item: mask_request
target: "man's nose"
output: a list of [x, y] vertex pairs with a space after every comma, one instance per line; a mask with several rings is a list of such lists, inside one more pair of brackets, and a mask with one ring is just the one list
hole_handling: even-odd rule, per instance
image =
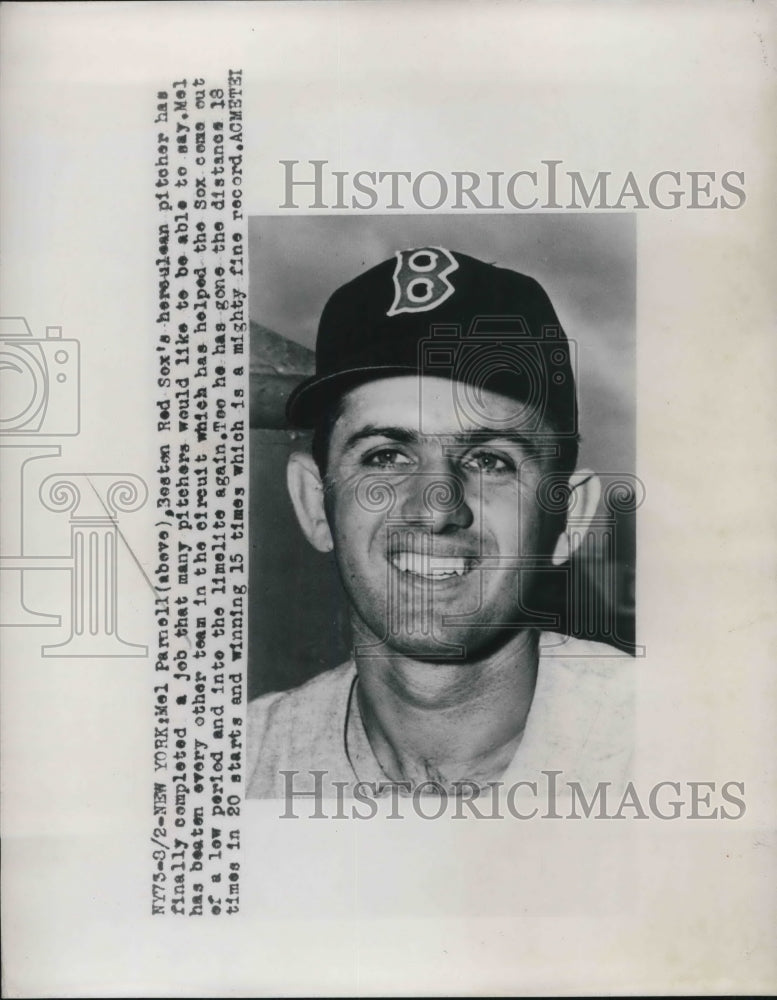
[[425, 528], [435, 533], [442, 533], [470, 527], [474, 519], [473, 509], [466, 494], [464, 480], [450, 471], [442, 470], [415, 472], [406, 477], [402, 487], [401, 501], [394, 515], [404, 523]]

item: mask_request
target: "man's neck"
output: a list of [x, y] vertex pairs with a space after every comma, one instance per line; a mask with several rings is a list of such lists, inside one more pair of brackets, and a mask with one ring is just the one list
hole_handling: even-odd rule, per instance
[[[370, 745], [382, 769], [391, 780], [418, 783], [431, 779], [445, 786], [465, 780], [481, 783], [498, 779], [510, 763], [521, 740], [535, 688], [537, 674], [539, 633], [524, 629], [498, 651], [475, 662], [438, 663], [418, 661], [397, 654], [357, 656], [359, 707]], [[354, 626], [358, 648], [358, 625]]]

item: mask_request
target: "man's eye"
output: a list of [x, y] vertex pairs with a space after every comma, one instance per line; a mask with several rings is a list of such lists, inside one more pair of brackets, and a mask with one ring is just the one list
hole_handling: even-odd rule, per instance
[[492, 452], [486, 451], [478, 451], [467, 456], [462, 463], [462, 467], [470, 471], [485, 472], [501, 472], [514, 471], [515, 467], [514, 463], [508, 459]]
[[405, 467], [411, 464], [411, 460], [404, 454], [396, 449], [388, 448], [384, 448], [372, 452], [365, 456], [363, 460], [363, 464], [370, 467], [387, 468]]

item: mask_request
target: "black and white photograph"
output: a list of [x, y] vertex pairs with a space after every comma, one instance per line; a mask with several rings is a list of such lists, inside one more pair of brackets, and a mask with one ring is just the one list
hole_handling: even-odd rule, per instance
[[543, 769], [556, 768], [571, 780], [628, 779], [633, 746], [635, 515], [643, 493], [635, 475], [635, 219], [631, 216], [536, 216], [466, 220], [450, 217], [250, 219], [251, 315], [251, 653], [247, 796], [282, 798], [303, 787], [327, 796], [361, 781], [376, 794], [383, 782], [460, 793], [498, 780], [540, 780]]
[[775, 683], [777, 343], [775, 337], [777, 10], [774, 0], [360, 0], [5, 2], [0, 7], [0, 806], [3, 997], [766, 996], [777, 993], [777, 687]]

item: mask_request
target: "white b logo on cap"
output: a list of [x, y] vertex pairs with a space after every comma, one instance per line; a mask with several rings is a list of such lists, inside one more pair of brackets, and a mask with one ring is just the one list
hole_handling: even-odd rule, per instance
[[405, 312], [411, 313], [431, 310], [446, 300], [455, 291], [447, 276], [458, 269], [458, 263], [448, 250], [436, 247], [423, 247], [396, 252], [397, 262], [394, 272], [393, 279], [395, 292], [393, 301], [387, 313], [388, 317]]

